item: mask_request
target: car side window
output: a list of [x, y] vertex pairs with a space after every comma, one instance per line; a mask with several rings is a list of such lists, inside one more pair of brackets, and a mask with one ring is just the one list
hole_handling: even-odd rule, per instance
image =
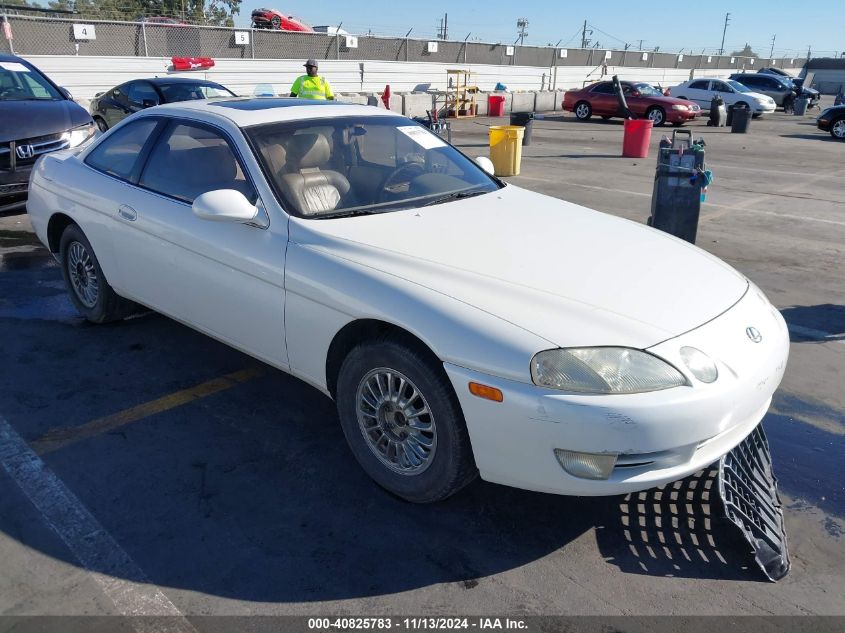
[[158, 123], [156, 119], [148, 118], [130, 123], [115, 131], [107, 138], [102, 141], [85, 159], [85, 163], [94, 169], [125, 180], [130, 180], [133, 171], [143, 148]]
[[712, 86], [712, 90], [719, 92], [729, 92], [727, 93], [733, 92], [729, 86], [723, 82], [719, 81], [713, 81]]
[[114, 100], [122, 103], [126, 103], [128, 99], [126, 93], [127, 85], [117, 86], [113, 91], [112, 96]]
[[143, 106], [145, 101], [150, 101], [156, 104], [159, 104], [159, 98], [153, 86], [147, 82], [141, 81], [130, 84], [128, 91], [128, 98], [134, 105]]
[[257, 199], [257, 195], [226, 139], [219, 133], [203, 126], [184, 123], [173, 123], [159, 138], [140, 177], [139, 186], [190, 204], [200, 195], [213, 190], [232, 189], [239, 191], [254, 204]]
[[608, 82], [604, 82], [597, 85], [591, 92], [595, 93], [604, 94], [613, 94], [614, 92], [613, 85]]
[[691, 89], [707, 90], [709, 82], [707, 79], [703, 81], [695, 81], [688, 86]]

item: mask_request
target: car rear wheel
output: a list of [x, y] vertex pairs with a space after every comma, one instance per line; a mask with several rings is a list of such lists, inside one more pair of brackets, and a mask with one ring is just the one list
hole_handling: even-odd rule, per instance
[[590, 119], [592, 115], [592, 109], [589, 103], [584, 101], [582, 101], [577, 103], [575, 107], [574, 112], [577, 118], [585, 121]]
[[271, 19], [271, 23], [273, 28], [275, 29], [279, 29], [281, 25], [281, 18], [278, 16], [273, 16]]
[[83, 317], [94, 323], [103, 323], [123, 319], [135, 310], [135, 304], [117, 295], [106, 280], [92, 247], [82, 230], [76, 224], [70, 224], [63, 232], [60, 242], [60, 260], [64, 279], [69, 291], [71, 301]]
[[101, 133], [102, 132], [106, 132], [109, 128], [107, 124], [104, 119], [98, 116], [93, 118]]
[[646, 117], [652, 121], [654, 127], [662, 126], [666, 123], [666, 114], [664, 109], [658, 106], [651, 106], [646, 113]]
[[831, 136], [837, 139], [841, 140], [845, 140], [845, 118], [834, 121], [830, 127], [830, 132]]
[[347, 356], [340, 369], [336, 396], [338, 412], [343, 432], [354, 456], [366, 473], [379, 485], [395, 495], [414, 503], [428, 503], [442, 500], [457, 492], [475, 478], [477, 473], [463, 416], [455, 394], [443, 370], [412, 346], [387, 338], [358, 344]]

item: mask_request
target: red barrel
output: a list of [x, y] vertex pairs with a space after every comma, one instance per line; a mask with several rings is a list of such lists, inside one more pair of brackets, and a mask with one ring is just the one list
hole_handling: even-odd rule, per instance
[[499, 117], [504, 115], [505, 96], [499, 95], [488, 95], [488, 115], [492, 117]]
[[650, 140], [653, 123], [650, 119], [626, 119], [624, 122], [624, 134], [622, 156], [630, 158], [645, 158], [648, 156]]

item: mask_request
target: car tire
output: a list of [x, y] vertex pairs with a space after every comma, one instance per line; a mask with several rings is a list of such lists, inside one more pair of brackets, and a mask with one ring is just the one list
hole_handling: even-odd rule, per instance
[[134, 303], [119, 296], [108, 283], [105, 277], [90, 243], [80, 228], [74, 224], [69, 224], [61, 235], [59, 255], [62, 272], [72, 302], [81, 315], [92, 323], [105, 323], [122, 319], [132, 314], [136, 307]]
[[678, 122], [674, 122], [672, 123], [673, 127], [682, 127], [684, 124], [683, 120]]
[[841, 118], [835, 120], [831, 122], [829, 130], [830, 135], [834, 138], [838, 140], [845, 140], [845, 118]]
[[659, 127], [665, 125], [666, 121], [666, 112], [662, 107], [658, 106], [651, 106], [646, 112], [646, 118], [652, 120], [654, 126]]
[[271, 19], [271, 24], [274, 29], [279, 29], [281, 25], [281, 20], [279, 16], [273, 16]]
[[[347, 356], [340, 369], [336, 392], [336, 401], [341, 426], [352, 453], [365, 472], [381, 487], [400, 498], [416, 503], [433, 503], [453, 495], [473, 480], [477, 474], [466, 426], [457, 397], [442, 368], [415, 347], [391, 338], [383, 338], [358, 344]], [[419, 427], [411, 427], [411, 421], [415, 418]]]
[[592, 115], [592, 107], [588, 102], [584, 101], [579, 101], [575, 106], [573, 111], [579, 120], [586, 121], [590, 119]]
[[103, 118], [96, 115], [93, 119], [101, 133], [105, 133], [109, 128], [107, 124]]
[[604, 121], [610, 120], [612, 117], [608, 115], [602, 115], [601, 118]]

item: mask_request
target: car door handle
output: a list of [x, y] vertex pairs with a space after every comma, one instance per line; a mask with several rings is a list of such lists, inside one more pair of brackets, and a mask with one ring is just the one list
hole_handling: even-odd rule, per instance
[[137, 212], [131, 207], [127, 205], [121, 205], [118, 210], [118, 215], [122, 218], [129, 221], [135, 221], [137, 218]]

